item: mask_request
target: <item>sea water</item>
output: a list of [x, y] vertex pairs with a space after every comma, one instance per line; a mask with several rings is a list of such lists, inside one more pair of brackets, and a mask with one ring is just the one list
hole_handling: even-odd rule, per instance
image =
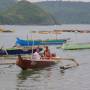
[[[67, 50], [59, 49], [55, 48], [58, 46], [53, 45], [55, 46], [49, 46], [50, 50], [54, 53], [55, 53], [59, 56], [71, 58], [74, 58], [80, 65], [77, 67], [65, 70], [66, 71], [61, 72], [59, 63], [53, 66], [42, 69], [32, 70], [27, 70], [23, 71], [22, 69], [17, 66], [12, 64], [8, 65], [0, 65], [0, 90], [90, 90], [90, 85], [89, 87], [90, 82], [89, 77], [90, 79], [90, 49], [76, 50]], [[12, 47], [15, 43], [17, 37], [19, 37], [22, 39], [34, 39], [32, 40], [39, 39], [43, 39], [41, 40], [48, 39], [55, 39], [57, 35], [53, 34], [47, 34], [43, 35], [38, 34], [38, 31], [46, 31], [50, 30], [51, 31], [57, 29], [71, 29], [90, 30], [90, 25], [64, 25], [56, 26], [58, 25], [52, 26], [22, 26], [11, 25], [13, 26], [7, 25], [1, 25], [0, 27], [4, 28], [2, 29], [7, 29], [14, 30], [14, 32], [10, 33], [0, 33], [0, 47], [7, 48], [8, 48]], [[58, 40], [60, 38], [69, 38], [71, 39], [67, 42], [76, 42], [85, 43], [90, 42], [90, 34], [88, 33], [82, 33], [74, 32], [76, 33], [65, 32], [67, 33], [58, 34], [57, 36]], [[30, 33], [33, 31], [37, 31], [37, 33]]]

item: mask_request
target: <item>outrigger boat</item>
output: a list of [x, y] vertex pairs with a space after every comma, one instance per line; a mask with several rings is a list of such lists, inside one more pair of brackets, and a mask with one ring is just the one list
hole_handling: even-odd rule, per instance
[[20, 68], [24, 70], [28, 69], [32, 69], [43, 68], [56, 64], [57, 60], [56, 61], [56, 56], [51, 59], [44, 59], [44, 58], [40, 60], [35, 60], [28, 58], [30, 59], [24, 58], [22, 58], [21, 55], [18, 55], [18, 59], [16, 61], [16, 65], [20, 67]]
[[63, 44], [63, 46], [61, 48], [65, 50], [72, 50], [85, 49], [90, 49], [90, 43], [65, 43], [67, 44]]
[[62, 70], [68, 69], [74, 67], [79, 66], [79, 63], [75, 60], [72, 58], [63, 58], [55, 56], [54, 55], [51, 59], [47, 59], [43, 58], [39, 60], [35, 60], [30, 58], [25, 58], [27, 57], [23, 58], [20, 56], [22, 55], [18, 55], [18, 59], [16, 61], [16, 65], [20, 67], [20, 68], [24, 70], [31, 69], [35, 69], [40, 68], [40, 69], [51, 66], [52, 65], [54, 65], [58, 63], [59, 61], [60, 63], [62, 59], [64, 61], [65, 60], [69, 60], [73, 62], [74, 63], [64, 65], [59, 67], [61, 68], [59, 69], [64, 69]]
[[26, 40], [24, 39], [16, 38], [16, 45], [25, 46], [32, 46], [33, 44], [36, 45], [61, 45], [65, 43], [68, 39], [59, 39], [45, 40], [33, 40], [35, 41], [31, 40]]
[[[37, 48], [33, 48], [33, 51], [32, 48], [33, 47], [27, 47], [29, 48], [25, 47], [21, 48], [20, 47], [18, 48], [12, 48], [4, 49], [0, 49], [0, 56], [7, 55], [20, 55], [18, 54], [23, 55], [28, 54], [32, 54], [32, 51], [34, 52]], [[40, 51], [44, 49], [40, 47], [39, 48]]]

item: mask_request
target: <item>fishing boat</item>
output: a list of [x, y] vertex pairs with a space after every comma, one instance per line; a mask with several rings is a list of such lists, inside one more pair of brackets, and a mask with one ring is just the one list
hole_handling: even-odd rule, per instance
[[8, 33], [13, 32], [15, 31], [11, 30], [3, 30], [2, 32]]
[[16, 61], [16, 65], [20, 67], [20, 68], [24, 70], [28, 69], [32, 69], [43, 68], [56, 64], [57, 60], [56, 62], [56, 57], [53, 57], [53, 59], [47, 59], [43, 58], [39, 60], [35, 60], [28, 58], [30, 59], [24, 58], [22, 58], [21, 55], [18, 55], [18, 59]]
[[[3, 49], [0, 49], [0, 56], [5, 55], [17, 55], [21, 54], [19, 55], [24, 54], [31, 54], [33, 50], [33, 53], [37, 48], [35, 46], [35, 49], [34, 47], [32, 51], [32, 47], [27, 47], [29, 48], [23, 47], [24, 48], [18, 47], [20, 48], [12, 47], [14, 48], [9, 48], [5, 49], [1, 48]], [[41, 47], [39, 47], [40, 52], [42, 50], [44, 49]]]
[[27, 40], [18, 38], [16, 38], [16, 45], [25, 46], [32, 46], [33, 44], [36, 45], [59, 45], [57, 44], [61, 45], [67, 41], [69, 39], [59, 39], [45, 40], [33, 40], [35, 41], [31, 40]]
[[0, 32], [14, 32], [14, 30], [8, 30], [0, 28]]
[[61, 48], [67, 50], [71, 50], [84, 49], [90, 49], [90, 43], [68, 43], [64, 44]]

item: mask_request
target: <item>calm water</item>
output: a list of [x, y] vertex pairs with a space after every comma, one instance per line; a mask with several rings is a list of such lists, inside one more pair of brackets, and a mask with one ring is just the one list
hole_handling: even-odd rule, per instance
[[[90, 75], [90, 49], [80, 50], [74, 50], [72, 51], [68, 50], [68, 51], [60, 49], [56, 49], [57, 46], [50, 46], [50, 48], [52, 52], [56, 52], [58, 56], [66, 57], [70, 57], [74, 58], [79, 62], [80, 66], [75, 68], [69, 69], [64, 71], [64, 73], [61, 72], [59, 68], [60, 67], [60, 63], [57, 64], [51, 67], [46, 68], [41, 70], [32, 70], [22, 71], [18, 66], [14, 65], [0, 65], [0, 90], [90, 90], [90, 79], [89, 81]], [[10, 26], [6, 25], [2, 26], [1, 24], [0, 28], [1, 27], [5, 29], [15, 30], [15, 32], [13, 33], [0, 33], [0, 47], [2, 46], [6, 48], [11, 47], [14, 45], [16, 38], [16, 37], [20, 37], [23, 39], [31, 38], [32, 37], [34, 39], [41, 39], [56, 38], [56, 35], [48, 34], [47, 35], [31, 34], [30, 32], [34, 30], [35, 31], [45, 30], [62, 29], [75, 29], [90, 30], [90, 25], [70, 25], [52, 26]], [[63, 33], [59, 35], [58, 34], [57, 38], [71, 38], [70, 41], [71, 42], [90, 42], [90, 34], [83, 33], [85, 34], [77, 33]]]

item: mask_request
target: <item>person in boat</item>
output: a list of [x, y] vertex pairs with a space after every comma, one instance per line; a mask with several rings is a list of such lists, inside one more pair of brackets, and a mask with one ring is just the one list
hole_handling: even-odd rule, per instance
[[56, 57], [56, 54], [50, 52], [50, 48], [49, 50], [48, 46], [46, 46], [44, 52], [44, 58], [49, 59], [53, 59], [51, 58]]
[[44, 52], [44, 56], [47, 60], [48, 59], [52, 58], [52, 56], [50, 52], [50, 48], [49, 50], [48, 46], [46, 46]]
[[40, 54], [39, 53], [39, 48], [38, 48], [36, 49], [35, 50], [35, 51], [32, 56], [32, 59], [35, 60], [40, 60], [41, 58]]

